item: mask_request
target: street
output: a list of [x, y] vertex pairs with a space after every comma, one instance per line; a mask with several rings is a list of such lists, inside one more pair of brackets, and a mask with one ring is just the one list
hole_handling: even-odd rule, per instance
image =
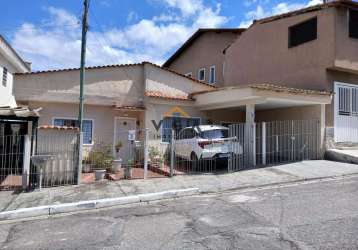
[[243, 190], [227, 193], [203, 195], [134, 206], [120, 207], [99, 211], [90, 212], [30, 221], [0, 224], [0, 249], [7, 249], [256, 249], [358, 249], [358, 177], [349, 177], [335, 180], [296, 184], [262, 189]]

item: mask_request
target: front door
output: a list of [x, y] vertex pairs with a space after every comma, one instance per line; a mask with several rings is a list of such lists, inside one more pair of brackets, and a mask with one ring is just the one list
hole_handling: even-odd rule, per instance
[[335, 116], [334, 119], [334, 134], [335, 142], [347, 142], [358, 143], [358, 86], [349, 84], [339, 83], [335, 83], [335, 89], [334, 112]]
[[133, 141], [129, 141], [129, 131], [134, 130], [136, 130], [136, 119], [134, 118], [122, 117], [117, 117], [115, 120], [115, 136], [114, 141], [115, 145], [120, 141], [122, 145], [119, 155], [121, 157], [122, 161], [122, 162], [125, 166], [131, 158], [132, 160], [135, 152], [134, 147], [135, 146]]

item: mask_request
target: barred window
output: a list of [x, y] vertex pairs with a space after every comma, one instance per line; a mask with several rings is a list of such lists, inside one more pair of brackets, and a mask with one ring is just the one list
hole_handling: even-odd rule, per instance
[[3, 67], [3, 68], [2, 83], [5, 88], [7, 84], [7, 75], [8, 71], [6, 67]]
[[200, 125], [200, 118], [194, 118], [178, 117], [175, 116], [171, 117], [166, 117], [163, 119], [162, 134], [162, 141], [165, 142], [170, 142], [171, 138], [171, 136], [172, 130], [173, 128], [177, 135], [183, 128], [187, 127]]
[[351, 113], [351, 88], [341, 87], [340, 86], [338, 92], [339, 102], [339, 115], [344, 115], [349, 116]]
[[[83, 131], [83, 143], [86, 144], [92, 144], [92, 139], [93, 125], [93, 121], [91, 120], [83, 120], [82, 133]], [[56, 118], [54, 120], [54, 125], [57, 126], [64, 126], [75, 127], [79, 127], [79, 125], [78, 120], [74, 119], [70, 119]]]

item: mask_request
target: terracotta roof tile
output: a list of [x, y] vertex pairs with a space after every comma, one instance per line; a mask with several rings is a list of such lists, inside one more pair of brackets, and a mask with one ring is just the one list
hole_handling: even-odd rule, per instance
[[145, 110], [145, 107], [141, 106], [118, 106], [114, 105], [115, 110], [116, 109], [123, 110], [127, 110], [140, 111]]
[[145, 94], [145, 96], [159, 98], [175, 100], [191, 100], [193, 99], [189, 98], [189, 95], [174, 95], [176, 96], [166, 94], [158, 91], [146, 91]]
[[266, 90], [278, 92], [284, 92], [293, 94], [297, 94], [316, 95], [330, 95], [333, 93], [331, 92], [330, 92], [322, 90], [318, 90], [304, 89], [294, 88], [277, 85], [271, 84], [256, 84], [254, 85], [250, 85], [249, 87], [256, 89], [262, 90]]
[[38, 129], [42, 129], [51, 130], [49, 129], [56, 130], [72, 130], [79, 131], [79, 128], [78, 127], [62, 126], [46, 125], [41, 125], [43, 126], [39, 126]]
[[210, 90], [202, 91], [191, 93], [190, 97], [191, 96], [212, 92], [228, 89], [239, 89], [250, 88], [254, 89], [271, 91], [278, 92], [282, 92], [294, 94], [315, 95], [332, 95], [333, 92], [329, 92], [324, 90], [315, 90], [307, 89], [293, 88], [279, 85], [271, 84], [252, 84], [254, 85], [242, 86], [235, 86], [219, 88], [215, 90]]

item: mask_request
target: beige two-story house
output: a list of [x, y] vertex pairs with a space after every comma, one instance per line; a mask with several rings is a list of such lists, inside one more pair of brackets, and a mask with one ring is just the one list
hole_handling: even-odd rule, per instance
[[223, 51], [245, 30], [243, 29], [217, 28], [219, 29], [199, 29], [163, 64], [163, 67], [168, 68], [185, 75], [203, 82], [205, 82], [214, 86], [219, 87], [223, 86], [224, 80], [224, 68], [225, 68]]
[[333, 136], [336, 142], [358, 142], [358, 24], [358, 2], [344, 0], [331, 2], [255, 21], [225, 52], [225, 86], [244, 86], [257, 83], [269, 83], [287, 87], [329, 91], [335, 94], [332, 104], [326, 106], [326, 124], [328, 133]]

